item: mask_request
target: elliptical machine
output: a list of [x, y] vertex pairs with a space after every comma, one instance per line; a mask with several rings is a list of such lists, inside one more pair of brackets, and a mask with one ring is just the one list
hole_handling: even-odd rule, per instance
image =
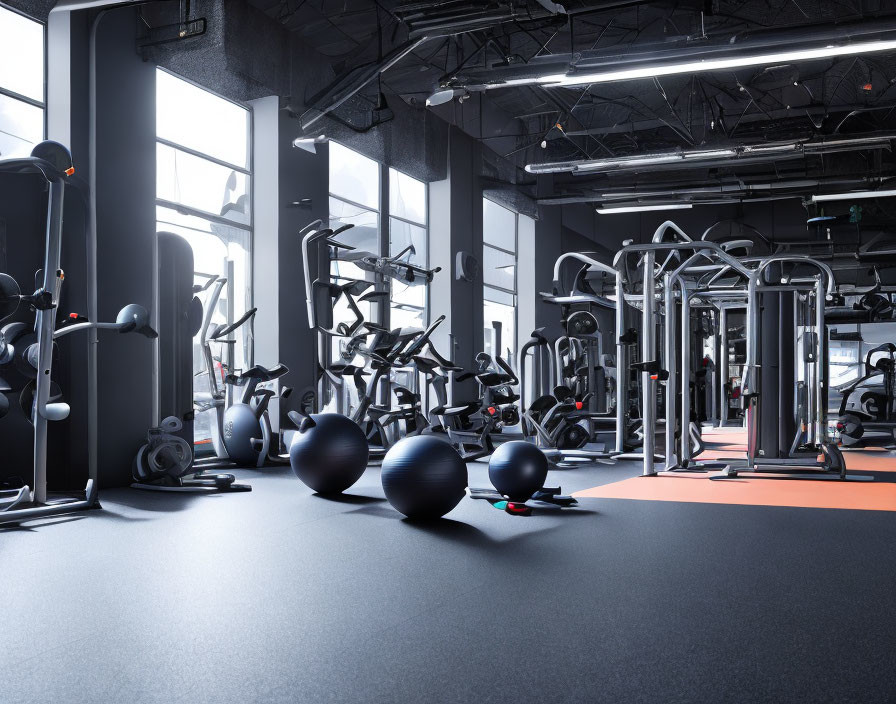
[[[616, 410], [607, 404], [607, 375], [604, 366], [609, 357], [601, 352], [599, 323], [591, 311], [578, 310], [568, 313], [564, 321], [565, 333], [552, 343], [541, 328], [534, 331], [530, 339], [520, 350], [521, 374], [525, 379], [528, 356], [533, 355], [532, 383], [534, 387], [530, 402], [523, 409], [522, 425], [524, 437], [530, 438], [559, 466], [573, 466], [584, 463], [605, 461], [611, 456], [606, 445], [615, 434]], [[596, 443], [592, 448], [585, 448], [591, 442]]]
[[424, 330], [417, 328], [399, 328], [391, 331], [381, 326], [369, 323], [363, 325], [365, 332], [359, 333], [349, 341], [343, 356], [353, 360], [356, 355], [365, 360], [365, 365], [343, 364], [331, 365], [330, 371], [344, 377], [351, 371], [358, 395], [358, 404], [351, 415], [352, 419], [364, 429], [370, 444], [370, 457], [374, 460], [380, 459], [394, 442], [387, 430], [389, 425], [402, 424], [405, 436], [418, 434], [426, 429], [428, 424], [421, 411], [420, 395], [401, 385], [392, 385], [392, 391], [398, 402], [395, 408], [376, 404], [376, 395], [382, 379], [389, 379], [393, 369], [411, 364], [416, 356], [421, 352], [438, 326], [446, 319], [441, 315]]
[[[206, 468], [220, 468], [228, 465], [260, 467], [267, 463], [288, 464], [288, 457], [283, 455], [279, 436], [273, 436], [268, 410], [270, 401], [277, 397], [276, 391], [261, 385], [271, 383], [287, 374], [289, 369], [280, 363], [270, 369], [257, 364], [242, 372], [228, 369], [222, 355], [217, 359], [212, 351], [212, 344], [231, 346], [237, 344], [232, 334], [253, 320], [258, 309], [253, 308], [229, 325], [212, 325], [211, 319], [227, 279], [214, 277], [211, 282], [214, 287], [208, 301], [200, 335], [205, 367], [201, 374], [208, 375], [209, 393], [196, 396], [202, 400], [201, 410], [215, 410], [215, 424], [212, 430], [212, 444], [216, 452], [214, 457], [200, 459], [196, 465]], [[219, 362], [225, 370], [223, 377], [224, 390], [219, 386], [217, 368]], [[282, 387], [278, 398], [285, 399], [292, 393], [290, 387]], [[242, 388], [239, 399], [234, 400], [238, 388]], [[199, 289], [205, 291], [209, 283]]]
[[[483, 351], [476, 356], [477, 370], [469, 373], [443, 357], [429, 343], [426, 354], [416, 355], [414, 361], [418, 369], [426, 375], [428, 387], [432, 389], [439, 405], [429, 410], [430, 432], [444, 433], [465, 461], [472, 461], [492, 454], [495, 449], [495, 437], [501, 434], [504, 428], [517, 425], [521, 420], [517, 404], [521, 396], [513, 389], [520, 384], [517, 375], [507, 362], [500, 356], [492, 357]], [[449, 398], [448, 383], [453, 373], [457, 382], [475, 378], [480, 390], [480, 398], [460, 403]]]
[[874, 445], [891, 446], [896, 442], [896, 344], [889, 342], [873, 348], [866, 355], [864, 363], [865, 374], [841, 390], [842, 397], [837, 424], [841, 445], [846, 448]]

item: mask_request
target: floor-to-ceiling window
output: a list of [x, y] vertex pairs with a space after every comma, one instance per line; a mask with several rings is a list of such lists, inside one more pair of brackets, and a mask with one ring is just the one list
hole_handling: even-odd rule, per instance
[[[331, 141], [329, 150], [329, 224], [333, 229], [352, 223], [352, 228], [338, 235], [338, 240], [359, 250], [382, 257], [384, 249], [381, 223], [385, 225], [388, 238], [388, 256], [402, 255], [401, 260], [422, 267], [428, 267], [427, 184], [392, 168], [384, 169], [381, 164], [338, 143]], [[385, 309], [380, 313], [372, 303], [357, 301], [365, 320], [387, 325], [391, 328], [425, 326], [427, 319], [427, 286], [406, 284], [392, 279], [389, 285], [390, 301], [387, 321]], [[375, 275], [349, 262], [333, 260], [330, 266], [331, 280], [338, 283], [359, 279], [378, 283]], [[340, 322], [350, 322], [354, 317], [342, 299], [334, 308], [334, 326]], [[381, 186], [385, 178], [388, 189], [388, 202], [380, 202], [385, 199]]]
[[[329, 226], [334, 229], [351, 224], [352, 228], [338, 235], [338, 241], [355, 248], [356, 252], [369, 252], [378, 256], [381, 252], [380, 239], [380, 229], [381, 167], [379, 163], [335, 142], [329, 144]], [[331, 280], [336, 283], [345, 283], [351, 280], [365, 280], [374, 282], [374, 275], [349, 262], [333, 260], [330, 265]], [[334, 328], [339, 322], [352, 323], [355, 317], [344, 297], [335, 302], [333, 313]], [[375, 305], [355, 299], [365, 320], [372, 322], [381, 322]], [[334, 346], [333, 355], [339, 354], [338, 346]]]
[[45, 129], [45, 28], [43, 24], [0, 5], [0, 158], [28, 156], [34, 145], [44, 139]]
[[517, 270], [518, 214], [486, 198], [483, 201], [483, 254], [482, 258], [484, 307], [484, 347], [487, 354], [501, 356], [511, 364], [515, 364], [517, 344], [516, 317], [517, 291]]
[[[339, 143], [329, 142], [329, 226], [334, 230], [349, 223], [354, 226], [336, 236], [337, 241], [355, 248], [352, 252], [340, 251], [350, 257], [365, 252], [377, 257], [401, 255], [400, 259], [420, 267], [429, 266], [427, 184], [367, 157]], [[329, 272], [331, 282], [341, 284], [355, 280], [368, 281], [372, 285], [354, 298], [365, 321], [387, 326], [391, 329], [403, 327], [423, 327], [427, 324], [428, 286], [423, 282], [412, 285], [393, 278], [388, 280], [379, 274], [347, 261], [331, 260]], [[357, 317], [343, 296], [333, 304], [332, 330], [342, 323], [353, 324]], [[348, 341], [345, 337], [329, 340], [330, 359], [334, 362], [342, 358]], [[415, 386], [412, 371], [392, 369], [390, 382]], [[383, 293], [382, 297], [374, 296], [368, 301], [360, 300], [363, 294]], [[351, 396], [354, 392], [351, 384], [339, 392]], [[343, 400], [346, 409], [358, 399]], [[385, 402], [387, 390], [382, 388], [380, 402]], [[333, 404], [333, 397], [327, 397], [323, 405]]]
[[[159, 68], [156, 73], [157, 165], [157, 230], [171, 232], [186, 239], [193, 251], [195, 284], [202, 286], [214, 278], [215, 282], [199, 294], [207, 311], [213, 302], [211, 322], [216, 325], [234, 322], [249, 309], [252, 303], [251, 258], [252, 228], [251, 195], [251, 115], [248, 109]], [[212, 343], [213, 369], [208, 370], [198, 336], [194, 339], [194, 392], [198, 396], [208, 394], [211, 384], [209, 374], [215, 374], [221, 386], [227, 371], [243, 369], [252, 363], [252, 325], [250, 321], [234, 333], [235, 344]], [[214, 410], [196, 415], [195, 440], [200, 444], [210, 439]]]
[[[426, 183], [389, 168], [389, 254], [393, 257], [405, 252], [402, 258], [419, 267], [429, 268], [427, 190]], [[427, 323], [428, 285], [410, 285], [393, 279], [391, 287], [390, 327], [424, 327]]]

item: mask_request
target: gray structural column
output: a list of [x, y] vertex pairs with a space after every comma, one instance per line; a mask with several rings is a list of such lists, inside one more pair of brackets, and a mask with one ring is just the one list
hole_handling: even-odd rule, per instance
[[[121, 306], [131, 301], [152, 307], [155, 275], [152, 266], [156, 233], [155, 205], [156, 179], [155, 66], [142, 61], [134, 50], [135, 8], [110, 10], [96, 25], [96, 134], [96, 320], [114, 320]], [[155, 380], [153, 376], [153, 347], [138, 335], [104, 335], [97, 345], [98, 421], [99, 440], [97, 454], [100, 487], [127, 484], [131, 479], [131, 462], [152, 421]]]
[[[538, 326], [537, 317], [540, 299], [539, 290], [539, 277], [547, 269], [535, 254], [539, 240], [537, 235], [541, 221], [520, 217], [518, 230], [517, 291], [517, 335], [519, 347], [528, 340], [531, 332]], [[527, 379], [526, 388], [531, 388]]]
[[[47, 138], [60, 142], [70, 149], [76, 170], [75, 178], [85, 185], [89, 179], [88, 136], [88, 25], [86, 13], [57, 12], [50, 15], [47, 26], [47, 61], [54, 69], [47, 74]], [[49, 437], [48, 481], [51, 486], [81, 487], [90, 465], [96, 466], [96, 443], [89, 442], [89, 418], [91, 414], [88, 402], [91, 378], [88, 369], [91, 332], [81, 335], [74, 335], [58, 340], [60, 356], [54, 367], [54, 374], [60, 383], [71, 406], [71, 414], [65, 422], [52, 424]], [[71, 184], [67, 189], [63, 225], [62, 268], [69, 275], [63, 286], [63, 305], [71, 312], [89, 313], [88, 298], [88, 278], [93, 270], [86, 257], [87, 235], [82, 223], [88, 208]], [[40, 263], [35, 259], [35, 270]]]
[[[482, 272], [478, 273], [473, 281], [458, 280], [458, 253], [468, 253], [482, 263], [482, 186], [480, 176], [480, 144], [452, 126], [448, 143], [448, 168], [447, 179], [431, 183], [429, 192], [430, 224], [430, 261], [433, 266], [442, 266], [442, 271], [435, 277], [430, 289], [430, 320], [445, 314], [446, 320], [437, 330], [432, 338], [438, 350], [465, 368], [472, 368], [475, 356], [483, 347], [483, 305]], [[475, 382], [468, 381], [454, 389], [456, 398], [476, 395]]]
[[[551, 292], [553, 284], [553, 265], [562, 252], [562, 212], [560, 208], [539, 206], [537, 219], [520, 218], [518, 234], [517, 316], [518, 340], [521, 347], [529, 338], [533, 330], [540, 327], [552, 327], [558, 329], [560, 310], [557, 305], [544, 302], [540, 292]], [[534, 387], [535, 360], [530, 360], [526, 366], [526, 380], [527, 398], [523, 401], [528, 404], [539, 394]], [[552, 177], [539, 175], [538, 180], [538, 190], [550, 189]]]
[[[279, 97], [271, 96], [250, 102], [253, 118], [252, 152], [253, 156], [253, 185], [252, 190], [253, 228], [253, 305], [258, 309], [254, 321], [254, 361], [265, 366], [272, 366], [280, 361], [280, 297], [279, 234], [279, 151]], [[280, 403], [278, 398], [272, 400], [269, 406], [272, 429], [276, 432], [280, 427]], [[283, 379], [283, 385], [293, 386], [295, 373]], [[287, 314], [295, 314], [295, 305], [287, 310]], [[304, 312], [305, 306], [298, 306]]]
[[[298, 136], [299, 124], [284, 110], [278, 108], [276, 119], [276, 191], [276, 257], [271, 256], [272, 248], [269, 242], [263, 245], [263, 252], [258, 249], [262, 238], [271, 239], [273, 230], [262, 233], [256, 232], [255, 268], [256, 304], [260, 293], [266, 301], [276, 294], [279, 322], [277, 359], [288, 367], [290, 372], [283, 382], [296, 390], [291, 398], [280, 405], [281, 423], [288, 410], [297, 409], [302, 391], [314, 387], [314, 354], [315, 336], [308, 323], [303, 274], [303, 263], [299, 233], [301, 228], [316, 219], [328, 220], [328, 165], [326, 145], [319, 145], [314, 153], [293, 146], [293, 140]], [[272, 106], [266, 103], [264, 108], [259, 107], [265, 127], [273, 123]], [[316, 277], [326, 268], [319, 263], [311, 270]], [[276, 283], [266, 279], [267, 273], [276, 270]], [[256, 357], [261, 361], [265, 358], [256, 346]], [[261, 165], [270, 171], [271, 163], [266, 159]], [[256, 160], [256, 179], [261, 177]], [[261, 185], [256, 181], [255, 191], [257, 195]], [[269, 337], [265, 342], [266, 347], [273, 344]], [[259, 321], [256, 325], [256, 332], [263, 326]], [[268, 222], [265, 227], [271, 228], [274, 223]], [[269, 185], [273, 177], [268, 175]]]
[[[559, 309], [557, 305], [544, 302], [538, 292], [551, 292], [553, 285], [553, 265], [563, 252], [563, 237], [562, 208], [541, 206], [538, 210], [538, 219], [535, 226], [534, 247], [529, 252], [520, 248], [519, 257], [521, 262], [530, 258], [535, 268], [534, 304], [535, 308], [534, 323], [531, 330], [521, 329], [521, 333], [528, 336], [535, 327], [557, 326], [559, 319]], [[538, 198], [551, 192], [553, 187], [553, 175], [538, 175], [536, 187]]]

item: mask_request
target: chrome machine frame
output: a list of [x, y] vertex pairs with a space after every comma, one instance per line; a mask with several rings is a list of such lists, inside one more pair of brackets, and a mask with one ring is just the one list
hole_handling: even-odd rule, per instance
[[[723, 245], [710, 241], [694, 241], [671, 221], [661, 224], [648, 244], [626, 244], [614, 259], [618, 300], [641, 304], [642, 400], [644, 431], [643, 475], [657, 475], [656, 459], [650, 449], [655, 447], [657, 414], [656, 399], [659, 381], [665, 382], [666, 391], [663, 471], [693, 470], [693, 448], [701, 449], [700, 431], [690, 423], [690, 310], [692, 305], [710, 305], [721, 311], [731, 307], [746, 307], [747, 355], [743, 383], [746, 404], [747, 460], [725, 460], [725, 471], [713, 479], [734, 478], [746, 472], [758, 477], [812, 479], [869, 479], [863, 476], [847, 475], [840, 451], [826, 437], [827, 344], [824, 318], [825, 302], [835, 291], [834, 274], [826, 264], [804, 255], [775, 254], [759, 257], [734, 257]], [[766, 292], [791, 293], [811, 316], [809, 322], [815, 336], [802, 338], [812, 344], [804, 359], [808, 401], [804, 427], [800, 423], [787, 457], [764, 457], [759, 431], [759, 421], [765, 399], [761, 396], [760, 361], [760, 294]], [[815, 269], [814, 275], [797, 279], [791, 273], [779, 275], [779, 281], [770, 280], [772, 265]], [[630, 259], [636, 259], [641, 273], [640, 281], [626, 281]], [[656, 345], [657, 322], [662, 318], [665, 343], [661, 352]], [[620, 377], [628, 371], [617, 361]], [[676, 339], [681, 338], [680, 363]], [[681, 262], [672, 270], [674, 256]], [[682, 428], [676, 440], [676, 430], [680, 422]], [[662, 263], [656, 261], [665, 252]]]

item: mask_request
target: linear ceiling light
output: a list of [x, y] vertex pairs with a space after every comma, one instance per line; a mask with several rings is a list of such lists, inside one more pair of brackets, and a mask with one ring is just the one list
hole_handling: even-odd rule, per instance
[[509, 69], [473, 69], [442, 82], [431, 98], [432, 104], [452, 99], [449, 90], [464, 89], [468, 92], [479, 92], [516, 86], [541, 85], [548, 87], [578, 86], [591, 84], [773, 65], [859, 55], [896, 50], [896, 22], [884, 20], [849, 25], [820, 27], [801, 36], [785, 31], [761, 33], [755, 36], [731, 37], [727, 40], [713, 39], [707, 43], [690, 41], [679, 47], [660, 44], [628, 46], [626, 52], [588, 51], [575, 55], [535, 57], [528, 66]]
[[682, 74], [687, 74], [730, 69], [734, 68], [769, 65], [843, 56], [850, 56], [876, 52], [896, 50], [896, 40], [861, 42], [837, 46], [832, 44], [809, 49], [800, 49], [722, 59], [711, 59], [642, 67], [615, 71], [591, 72], [546, 75], [532, 78], [530, 82], [544, 85], [571, 86]]
[[693, 204], [687, 203], [680, 203], [676, 204], [643, 205], [600, 208], [596, 209], [596, 212], [603, 215], [655, 211], [670, 210], [691, 209]]
[[811, 202], [820, 202], [844, 200], [863, 199], [890, 197], [896, 197], [896, 190], [881, 190], [877, 191], [846, 192], [844, 193], [815, 195], [811, 198]]

